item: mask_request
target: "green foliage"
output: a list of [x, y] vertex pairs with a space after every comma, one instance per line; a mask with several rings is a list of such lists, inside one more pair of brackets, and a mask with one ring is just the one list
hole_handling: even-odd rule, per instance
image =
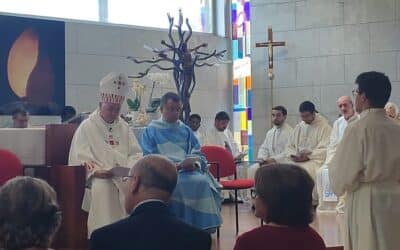
[[161, 103], [161, 98], [152, 98], [150, 104], [149, 102], [149, 106], [146, 108], [146, 112], [148, 113], [155, 112], [160, 105]]
[[140, 100], [137, 98], [136, 98], [133, 100], [129, 98], [128, 97], [127, 102], [128, 108], [132, 111], [138, 111], [140, 106]]

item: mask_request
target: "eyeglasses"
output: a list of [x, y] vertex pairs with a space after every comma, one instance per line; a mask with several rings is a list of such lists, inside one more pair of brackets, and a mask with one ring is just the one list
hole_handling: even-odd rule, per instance
[[354, 89], [353, 91], [352, 89], [352, 95], [355, 96], [359, 94], [361, 94], [361, 93], [358, 89]]
[[121, 181], [125, 183], [130, 179], [128, 178], [132, 178], [134, 176], [123, 176], [122, 178], [121, 176]]
[[259, 196], [259, 195], [255, 189], [252, 189], [250, 193], [251, 198], [254, 199], [258, 198]]

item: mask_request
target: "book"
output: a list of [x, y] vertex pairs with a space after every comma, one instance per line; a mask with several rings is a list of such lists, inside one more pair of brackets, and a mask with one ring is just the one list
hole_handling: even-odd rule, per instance
[[129, 174], [130, 168], [119, 166], [117, 166], [109, 170], [112, 172], [115, 177], [124, 177], [129, 176]]

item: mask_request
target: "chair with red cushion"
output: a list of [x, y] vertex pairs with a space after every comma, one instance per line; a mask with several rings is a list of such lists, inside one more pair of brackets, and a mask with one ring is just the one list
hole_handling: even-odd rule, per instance
[[0, 149], [0, 186], [1, 186], [7, 181], [17, 176], [21, 176], [23, 174], [22, 165], [20, 161], [16, 155], [8, 150]]
[[[212, 175], [217, 178], [221, 185], [223, 190], [234, 190], [235, 198], [235, 206], [236, 228], [236, 233], [237, 235], [239, 230], [238, 213], [238, 205], [237, 194], [238, 190], [247, 189], [254, 187], [254, 179], [237, 179], [236, 166], [234, 159], [232, 155], [229, 151], [222, 147], [218, 146], [210, 146], [202, 146], [201, 150], [210, 165], [209, 169]], [[226, 177], [234, 175], [234, 180], [226, 180], [220, 181], [220, 178]]]

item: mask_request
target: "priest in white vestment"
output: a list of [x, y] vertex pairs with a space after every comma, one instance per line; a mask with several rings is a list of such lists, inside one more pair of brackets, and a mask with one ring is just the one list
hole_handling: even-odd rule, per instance
[[282, 106], [277, 106], [271, 109], [273, 110], [271, 115], [273, 126], [270, 130], [267, 131], [265, 139], [263, 143], [260, 147], [258, 152], [257, 159], [259, 163], [254, 164], [249, 168], [248, 173], [248, 178], [254, 178], [255, 172], [261, 165], [270, 163], [276, 158], [284, 158], [284, 152], [286, 147], [288, 143], [289, 137], [293, 129], [286, 121], [287, 113], [287, 109]]
[[[300, 104], [299, 110], [302, 121], [298, 124], [296, 126], [290, 135], [288, 144], [285, 150], [284, 157], [282, 158], [276, 158], [275, 161], [281, 163], [291, 163], [302, 167], [310, 174], [315, 182], [316, 176], [316, 172], [323, 164], [325, 160], [327, 147], [329, 143], [330, 134], [332, 129], [327, 120], [317, 112], [313, 103], [309, 101], [306, 101]], [[314, 203], [318, 203], [318, 195], [315, 187], [314, 189], [313, 196]]]
[[[204, 140], [203, 145], [214, 145], [223, 147], [230, 151], [235, 160], [235, 161], [239, 161], [244, 157], [244, 153], [241, 152], [237, 143], [234, 139], [232, 132], [230, 131], [228, 127], [230, 120], [229, 115], [225, 111], [221, 111], [216, 114], [214, 122], [214, 126], [207, 130]], [[247, 172], [246, 165], [242, 164], [237, 166], [237, 178], [247, 178]], [[241, 198], [246, 198], [247, 194], [247, 190], [240, 190], [239, 194]], [[225, 199], [230, 199], [229, 192], [224, 190], [222, 194]], [[233, 197], [233, 192], [232, 190], [230, 196]], [[228, 179], [233, 179], [233, 177], [228, 177]]]
[[133, 165], [134, 161], [140, 157], [140, 151], [139, 146], [130, 128], [126, 122], [119, 117], [121, 107], [128, 89], [128, 82], [125, 75], [116, 73], [110, 73], [100, 81], [100, 101], [99, 108], [90, 114], [89, 118], [83, 121], [75, 133], [72, 141], [69, 156], [69, 165], [79, 165], [84, 164], [87, 168], [87, 188], [85, 192], [82, 208], [89, 213], [88, 218], [88, 231], [89, 237], [93, 230], [114, 222], [123, 218], [127, 215], [124, 209], [124, 185], [120, 176], [114, 176], [110, 169], [119, 166], [125, 167]]
[[216, 114], [214, 124], [208, 131], [207, 129], [206, 135], [204, 139], [204, 145], [215, 145], [219, 146], [224, 147], [231, 152], [234, 158], [238, 160], [242, 156], [238, 145], [234, 139], [232, 132], [229, 130], [228, 126], [230, 121], [230, 117], [225, 111], [221, 111]]
[[330, 137], [329, 146], [328, 144], [326, 159], [323, 166], [317, 171], [316, 182], [319, 200], [318, 211], [325, 210], [335, 209], [339, 213], [343, 213], [344, 205], [344, 195], [338, 198], [339, 201], [335, 207], [329, 207], [328, 204], [335, 203], [331, 201], [338, 200], [336, 196], [332, 194], [329, 182], [328, 171], [329, 165], [336, 151], [336, 147], [342, 138], [345, 130], [348, 125], [349, 124], [359, 119], [357, 114], [354, 109], [353, 104], [351, 97], [347, 96], [341, 96], [337, 101], [337, 106], [340, 111], [341, 116], [333, 123], [333, 128]]
[[360, 114], [360, 119], [348, 126], [329, 167], [329, 174], [332, 188], [336, 195], [340, 196], [346, 192], [345, 222], [345, 250], [400, 250], [400, 156], [399, 152], [400, 144], [400, 127], [385, 115], [384, 106], [391, 95], [391, 83], [387, 76], [378, 72], [366, 72], [359, 75], [356, 80], [357, 87], [354, 91], [356, 111]]

